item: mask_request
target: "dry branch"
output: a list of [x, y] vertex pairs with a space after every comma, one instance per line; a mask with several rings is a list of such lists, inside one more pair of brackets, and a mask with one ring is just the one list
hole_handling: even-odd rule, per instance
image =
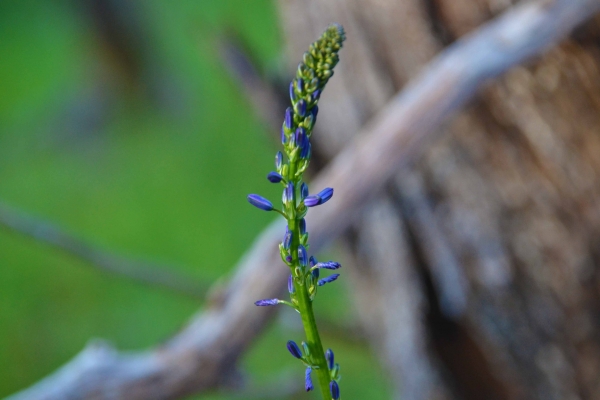
[[108, 252], [69, 233], [55, 224], [32, 216], [0, 202], [0, 226], [10, 231], [27, 236], [39, 242], [60, 250], [85, 262], [99, 270], [127, 278], [133, 281], [172, 291], [180, 294], [184, 294], [196, 298], [204, 298], [208, 287], [186, 276], [173, 272], [170, 267], [119, 255]]
[[[565, 36], [576, 26], [600, 9], [600, 0], [555, 0], [528, 3], [516, 7], [447, 49], [431, 63], [425, 72], [391, 102], [366, 128], [319, 176], [313, 185], [318, 190], [326, 185], [336, 187], [336, 197], [326, 206], [317, 208], [309, 215], [312, 249], [318, 250], [341, 233], [350, 223], [349, 215], [367, 203], [396, 171], [418, 155], [423, 146], [437, 136], [439, 125], [473, 96], [482, 83], [530, 57], [539, 54]], [[238, 359], [261, 331], [272, 314], [251, 304], [255, 299], [276, 296], [284, 286], [287, 271], [280, 262], [276, 246], [283, 228], [282, 223], [273, 223], [258, 239], [247, 255], [242, 259], [229, 285], [209, 308], [195, 316], [187, 327], [162, 346], [142, 352], [120, 353], [107, 346], [92, 345], [59, 371], [32, 387], [8, 399], [12, 400], [91, 399], [176, 399], [192, 393], [217, 387], [234, 367]]]

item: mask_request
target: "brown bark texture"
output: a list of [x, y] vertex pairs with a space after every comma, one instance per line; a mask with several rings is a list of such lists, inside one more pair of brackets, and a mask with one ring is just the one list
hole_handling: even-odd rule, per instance
[[[364, 211], [344, 237], [346, 262], [359, 316], [375, 351], [387, 368], [398, 399], [600, 399], [600, 109], [600, 19], [596, 18], [578, 29], [570, 38], [524, 66], [516, 67], [481, 90], [475, 101], [443, 128], [447, 133], [421, 153], [416, 163], [398, 172], [383, 194]], [[323, 162], [334, 157], [361, 128], [440, 50], [518, 2], [504, 0], [280, 0], [279, 9], [290, 56], [301, 54], [331, 21], [341, 22], [346, 29], [348, 40], [333, 79], [324, 95], [314, 147]]]

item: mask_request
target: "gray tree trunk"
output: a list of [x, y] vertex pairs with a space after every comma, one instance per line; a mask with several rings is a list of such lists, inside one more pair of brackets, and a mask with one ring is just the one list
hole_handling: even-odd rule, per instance
[[[600, 67], [600, 21], [595, 20], [578, 31], [571, 38], [531, 64], [516, 68], [489, 86], [445, 128], [449, 132], [425, 151], [415, 166], [399, 172], [384, 194], [363, 214], [346, 238], [349, 272], [359, 314], [375, 350], [387, 368], [399, 399], [600, 399]], [[281, 19], [291, 57], [294, 61], [331, 21], [343, 23], [348, 39], [335, 75], [323, 97], [315, 148], [323, 161], [334, 156], [355, 133], [441, 49], [511, 5], [511, 0], [280, 0]]]

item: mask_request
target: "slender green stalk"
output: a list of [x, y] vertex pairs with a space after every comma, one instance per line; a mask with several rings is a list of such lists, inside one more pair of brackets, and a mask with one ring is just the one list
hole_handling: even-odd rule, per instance
[[[324, 399], [330, 399], [329, 383], [331, 379], [326, 360], [322, 344], [318, 330], [308, 289], [306, 282], [306, 277], [303, 277], [303, 285], [295, 279], [294, 282], [296, 293], [297, 308], [301, 316], [308, 344], [312, 358], [313, 365], [316, 366], [315, 371], [318, 377], [318, 384]], [[298, 252], [300, 233], [298, 221], [296, 216], [297, 204], [297, 197], [294, 190], [291, 211], [287, 219], [288, 223], [288, 228], [292, 233], [292, 242], [290, 248], [290, 252], [292, 255], [292, 265], [290, 268], [293, 276], [296, 268], [300, 268], [298, 257]], [[290, 163], [290, 175], [294, 176], [296, 167], [296, 163]], [[295, 183], [295, 187], [299, 187], [300, 179]]]

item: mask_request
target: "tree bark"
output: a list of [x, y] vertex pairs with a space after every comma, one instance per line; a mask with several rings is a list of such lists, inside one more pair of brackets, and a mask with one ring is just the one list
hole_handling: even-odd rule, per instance
[[[600, 237], [600, 66], [600, 20], [596, 19], [578, 30], [570, 38], [527, 65], [513, 68], [507, 75], [486, 87], [445, 129], [448, 133], [428, 148], [416, 163], [400, 172], [374, 206], [363, 213], [345, 240], [350, 265], [361, 265], [350, 274], [360, 316], [376, 350], [390, 372], [398, 398], [409, 399], [600, 399], [600, 253], [597, 242]], [[324, 94], [314, 147], [325, 160], [334, 156], [392, 96], [439, 51], [516, 2], [509, 0], [312, 0], [280, 0], [280, 10], [290, 55], [299, 55], [330, 21], [342, 22], [349, 36], [335, 77]]]

